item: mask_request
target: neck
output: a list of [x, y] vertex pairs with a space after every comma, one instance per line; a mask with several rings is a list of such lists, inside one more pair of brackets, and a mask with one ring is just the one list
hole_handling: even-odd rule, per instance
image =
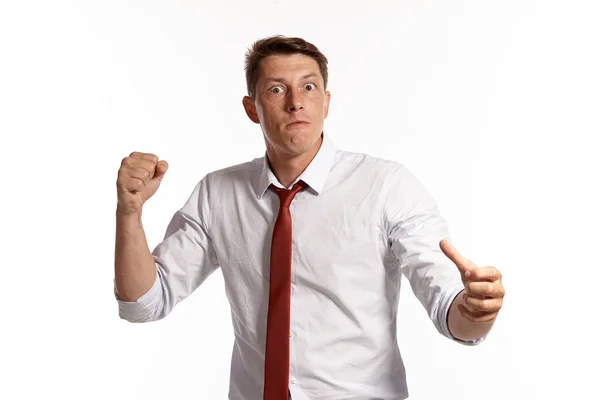
[[269, 146], [267, 149], [268, 161], [271, 169], [278, 180], [285, 188], [289, 187], [303, 172], [308, 166], [320, 149], [323, 140], [322, 134], [312, 147], [307, 151], [298, 155], [291, 156], [279, 153]]

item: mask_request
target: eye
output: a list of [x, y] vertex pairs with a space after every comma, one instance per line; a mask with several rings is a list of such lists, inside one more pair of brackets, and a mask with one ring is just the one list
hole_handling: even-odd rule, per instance
[[316, 89], [316, 85], [313, 84], [313, 83], [309, 83], [305, 85], [305, 89], [308, 91], [312, 91]]
[[280, 86], [275, 86], [271, 88], [270, 87], [269, 92], [274, 94], [278, 94], [283, 92], [283, 88]]

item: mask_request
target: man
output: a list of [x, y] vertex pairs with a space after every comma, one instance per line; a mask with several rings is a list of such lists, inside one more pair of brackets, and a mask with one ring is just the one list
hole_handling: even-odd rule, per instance
[[452, 340], [473, 346], [485, 339], [501, 307], [504, 293], [500, 272], [493, 267], [477, 267], [449, 244], [447, 227], [429, 193], [403, 165], [361, 154], [338, 150], [323, 129], [330, 102], [326, 57], [313, 45], [301, 39], [277, 36], [257, 41], [246, 55], [247, 94], [242, 102], [249, 119], [261, 127], [266, 145], [265, 157], [207, 174], [196, 186], [186, 204], [174, 214], [163, 241], [150, 253], [141, 222], [142, 205], [155, 193], [169, 166], [153, 154], [133, 153], [122, 161], [117, 180], [118, 195], [115, 264], [115, 289], [121, 317], [134, 323], [164, 319], [176, 304], [188, 297], [216, 268], [221, 268], [231, 309], [235, 339], [232, 356], [229, 398], [237, 400], [262, 400], [371, 399], [397, 400], [408, 398], [404, 367], [396, 341], [396, 319], [401, 278], [403, 273], [439, 332]]

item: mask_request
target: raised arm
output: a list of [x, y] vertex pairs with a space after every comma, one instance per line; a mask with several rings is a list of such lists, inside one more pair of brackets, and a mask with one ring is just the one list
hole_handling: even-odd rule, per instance
[[168, 315], [176, 305], [191, 294], [220, 265], [210, 235], [211, 215], [209, 195], [209, 174], [199, 182], [183, 207], [176, 211], [171, 220], [162, 241], [150, 253], [141, 221], [142, 206], [156, 191], [168, 167], [165, 161], [160, 161], [152, 154], [134, 153], [129, 157], [123, 160], [117, 184], [119, 196], [117, 211], [117, 224], [115, 258], [115, 296], [118, 302], [120, 317], [131, 322], [147, 322], [159, 320]]
[[118, 173], [117, 186], [116, 235], [115, 248], [115, 277], [116, 293], [121, 300], [131, 302], [135, 301], [150, 290], [154, 283], [156, 276], [156, 265], [147, 243], [146, 236], [142, 224], [142, 206], [157, 190], [168, 168], [167, 161], [159, 161], [158, 157], [153, 154], [135, 152], [123, 159]]

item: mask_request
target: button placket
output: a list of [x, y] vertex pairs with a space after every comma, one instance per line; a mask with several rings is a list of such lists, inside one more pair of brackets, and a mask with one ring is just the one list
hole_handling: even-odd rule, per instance
[[[292, 260], [291, 283], [290, 310], [290, 329], [289, 333], [290, 343], [290, 366], [289, 370], [290, 374], [289, 380], [290, 384], [297, 384], [296, 352], [294, 326], [295, 328], [294, 316], [296, 315], [295, 308], [296, 278], [296, 264], [297, 256], [296, 237], [294, 234], [296, 228], [294, 224], [292, 224]], [[302, 195], [302, 191], [295, 196], [289, 207], [290, 213], [294, 221], [294, 214], [296, 206], [296, 201], [298, 201], [298, 197]]]

